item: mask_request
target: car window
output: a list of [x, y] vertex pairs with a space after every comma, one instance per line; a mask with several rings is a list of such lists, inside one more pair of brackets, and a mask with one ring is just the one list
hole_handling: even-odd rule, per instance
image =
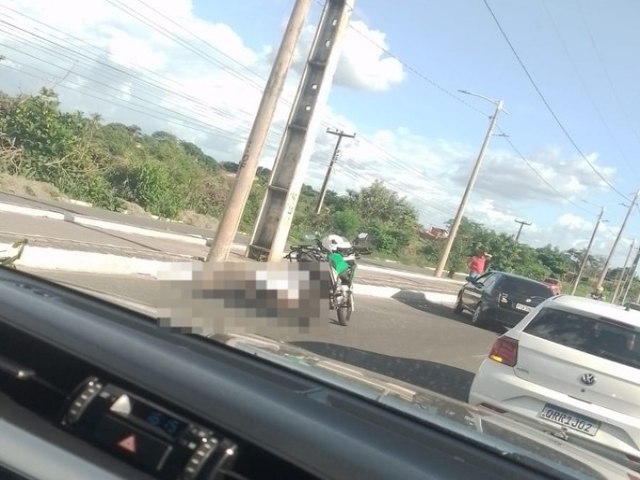
[[524, 332], [568, 347], [636, 368], [640, 368], [640, 345], [639, 330], [612, 320], [604, 318], [597, 319], [586, 316], [553, 309], [547, 308], [528, 324]]
[[482, 280], [483, 285], [486, 290], [490, 289], [495, 285], [497, 277], [495, 274], [491, 274], [487, 276]]
[[511, 277], [505, 277], [501, 283], [501, 288], [506, 292], [514, 294], [520, 294], [530, 296], [536, 296], [546, 298], [553, 296], [553, 293], [549, 287], [535, 282], [524, 279]]

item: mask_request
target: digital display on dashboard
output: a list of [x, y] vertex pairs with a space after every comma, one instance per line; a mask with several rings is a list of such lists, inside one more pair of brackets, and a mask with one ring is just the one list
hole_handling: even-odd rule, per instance
[[188, 424], [170, 415], [163, 411], [154, 408], [139, 402], [136, 402], [133, 407], [133, 413], [135, 417], [145, 422], [149, 425], [161, 430], [172, 437], [179, 435], [187, 426]]

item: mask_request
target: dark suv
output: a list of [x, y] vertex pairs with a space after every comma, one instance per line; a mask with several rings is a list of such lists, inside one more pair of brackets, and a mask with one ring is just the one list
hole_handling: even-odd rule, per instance
[[460, 291], [454, 311], [459, 314], [468, 309], [473, 314], [472, 323], [478, 326], [485, 326], [491, 323], [496, 323], [510, 328], [518, 323], [529, 312], [547, 298], [554, 296], [554, 292], [549, 285], [529, 278], [502, 272], [490, 272], [479, 277], [474, 281], [467, 282]]

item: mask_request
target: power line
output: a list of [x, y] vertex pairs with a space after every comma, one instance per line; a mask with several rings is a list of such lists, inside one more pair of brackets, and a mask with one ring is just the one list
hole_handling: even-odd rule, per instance
[[[5, 6], [0, 5], [0, 8], [4, 8], [48, 29], [64, 36], [64, 38], [56, 38], [62, 41], [68, 41], [69, 38], [86, 46], [87, 47], [77, 47], [80, 51], [71, 48], [39, 35], [33, 32], [38, 32], [49, 35], [49, 32], [44, 32], [36, 27], [30, 26], [30, 30], [26, 30], [4, 21], [8, 26], [38, 39], [44, 42], [55, 46], [54, 54], [61, 50], [65, 50], [73, 53], [85, 59], [93, 64], [95, 63], [126, 76], [142, 84], [156, 88], [162, 91], [179, 97], [202, 106], [208, 110], [211, 109], [221, 111], [214, 106], [206, 103], [200, 99], [180, 91], [184, 87], [180, 83], [174, 80], [157, 73], [143, 66], [137, 65], [136, 69], [143, 70], [169, 84], [174, 85], [169, 89], [156, 82], [148, 80], [142, 76], [135, 76], [131, 72], [111, 63], [104, 62], [99, 59], [82, 52], [89, 52], [91, 48], [100, 54], [104, 54], [104, 51], [80, 38], [64, 32], [29, 16]], [[250, 116], [251, 113], [238, 108], [237, 111]], [[10, 16], [0, 13], [7, 18], [13, 19]]]
[[214, 57], [191, 45], [167, 29], [146, 17], [143, 16], [134, 9], [117, 0], [106, 0], [109, 4], [135, 18], [142, 23], [150, 27], [164, 36], [174, 41], [185, 48], [203, 59], [213, 63], [237, 78], [248, 82], [261, 91], [264, 86], [245, 76], [236, 71], [230, 69], [223, 63]]
[[[615, 138], [611, 129], [605, 119], [601, 111], [598, 107], [575, 63], [571, 55], [567, 45], [545, 1], [543, 1], [542, 5], [562, 45], [566, 55], [573, 68], [574, 71], [593, 107], [601, 122], [618, 151], [625, 162], [636, 174], [640, 173], [632, 162], [628, 158], [625, 154]], [[593, 38], [589, 32], [593, 45], [594, 43]], [[583, 14], [583, 21], [586, 23]], [[627, 118], [628, 123], [630, 123], [628, 116]], [[613, 87], [610, 80], [611, 87]]]
[[[4, 24], [18, 32], [26, 34], [52, 46], [50, 47], [31, 41], [23, 39], [22, 43], [43, 51], [50, 55], [67, 59], [81, 65], [88, 62], [88, 68], [92, 68], [96, 64], [106, 67], [105, 75], [115, 75], [110, 70], [121, 74], [135, 82], [142, 84], [146, 88], [150, 87], [155, 88], [169, 96], [176, 96], [192, 102], [205, 114], [215, 112], [230, 119], [234, 118], [231, 114], [211, 105], [206, 104], [200, 100], [181, 93], [174, 89], [169, 90], [159, 84], [134, 75], [126, 70], [87, 55], [30, 31], [4, 21], [0, 19], [0, 24]], [[250, 113], [238, 109], [238, 112], [243, 113], [250, 116]], [[4, 44], [6, 48], [17, 49], [9, 45]], [[184, 103], [182, 102], [179, 107], [184, 108]], [[0, 27], [0, 31], [7, 31]], [[113, 77], [120, 81], [122, 80], [117, 77]], [[10, 33], [10, 35], [15, 36], [15, 34]], [[30, 55], [23, 52], [24, 55]]]
[[591, 45], [596, 54], [604, 72], [607, 80], [620, 109], [621, 109], [630, 128], [638, 140], [640, 142], [640, 137], [636, 129], [634, 128], [627, 111], [624, 107], [624, 105], [619, 96], [603, 60], [602, 56], [598, 48], [590, 28], [580, 4], [580, 2], [577, 2], [577, 9], [579, 12], [590, 40]]
[[[119, 97], [112, 95], [107, 95], [108, 98], [101, 97], [93, 93], [86, 92], [87, 87], [81, 84], [67, 80], [58, 86], [76, 92], [82, 89], [82, 94], [89, 97], [111, 104], [117, 105], [132, 111], [163, 121], [194, 130], [209, 134], [211, 133], [211, 127], [208, 125], [206, 129], [188, 122], [182, 122], [166, 116], [166, 114], [156, 111], [147, 107], [141, 106], [131, 102], [119, 102]], [[8, 68], [40, 80], [46, 82], [50, 80], [23, 70], [23, 69], [0, 63], [0, 68]], [[44, 75], [51, 75], [50, 73], [26, 64], [22, 64], [13, 60], [11, 61]], [[240, 140], [240, 137], [235, 137], [221, 132], [218, 134], [232, 140]]]
[[601, 179], [606, 184], [616, 193], [626, 200], [629, 198], [621, 192], [602, 175], [582, 151], [564, 126], [552, 108], [544, 95], [538, 86], [514, 47], [499, 21], [490, 6], [487, 0], [482, 0], [490, 13], [502, 35], [534, 88], [550, 113], [564, 134], [582, 158]]
[[594, 214], [592, 212], [567, 197], [562, 193], [545, 178], [533, 165], [521, 152], [514, 144], [510, 138], [499, 128], [497, 129], [504, 135], [502, 135], [513, 150], [525, 163], [534, 173], [540, 179], [552, 190], [562, 198], [571, 204], [575, 207], [581, 210], [590, 214]]

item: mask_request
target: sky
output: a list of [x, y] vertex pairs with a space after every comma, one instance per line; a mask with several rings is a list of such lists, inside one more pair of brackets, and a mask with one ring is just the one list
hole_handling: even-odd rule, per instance
[[[345, 138], [329, 187], [341, 193], [381, 179], [415, 206], [424, 225], [442, 227], [456, 212], [498, 100], [505, 101], [464, 215], [499, 231], [515, 235], [520, 219], [532, 224], [524, 228], [520, 240], [535, 247], [551, 243], [562, 248], [585, 248], [602, 206], [605, 220], [592, 247], [595, 254], [608, 254], [634, 194], [640, 186], [640, 57], [640, 4], [634, 0], [579, 0], [514, 2], [510, 0], [401, 0], [394, 9], [384, 0], [355, 0], [350, 24], [340, 50], [340, 58], [305, 182], [319, 188], [337, 138], [325, 132], [334, 127], [357, 135], [354, 139]], [[10, 93], [31, 93], [44, 86], [58, 90], [63, 108], [101, 114], [104, 120], [139, 125], [145, 131], [166, 130], [197, 144], [220, 161], [239, 161], [294, 0], [243, 0], [236, 2], [199, 0], [0, 0], [0, 79], [0, 89]], [[324, 3], [313, 1], [260, 164], [271, 168]], [[640, 209], [635, 208], [630, 218], [612, 264], [621, 265], [634, 237], [640, 236]]]

